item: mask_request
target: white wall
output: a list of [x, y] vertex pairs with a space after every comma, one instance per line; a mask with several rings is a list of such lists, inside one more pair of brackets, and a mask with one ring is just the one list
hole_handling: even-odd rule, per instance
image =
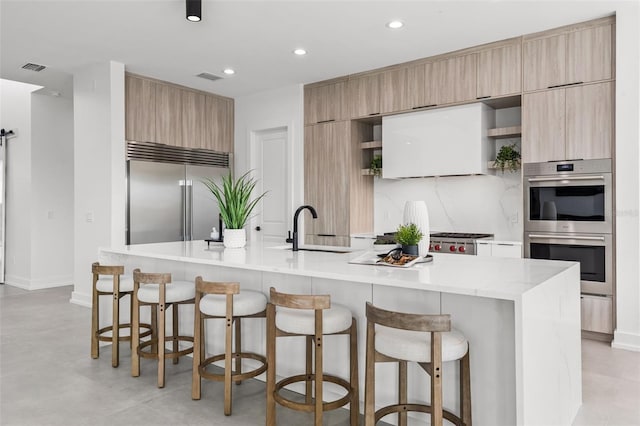
[[286, 222], [290, 223], [295, 207], [301, 205], [304, 200], [303, 133], [304, 129], [303, 120], [303, 85], [294, 85], [237, 98], [235, 100], [235, 153], [234, 164], [236, 177], [253, 167], [250, 149], [253, 134], [258, 131], [286, 127], [289, 139], [288, 144], [291, 149], [289, 155], [289, 169], [291, 177], [291, 204], [288, 209], [289, 215]]
[[638, 170], [640, 163], [640, 152], [638, 148], [640, 141], [640, 62], [640, 7], [637, 2], [621, 2], [617, 9], [616, 36], [616, 149], [615, 155], [616, 171], [616, 290], [617, 325], [612, 346], [640, 351], [640, 242], [640, 199], [639, 195], [640, 181]]
[[30, 289], [73, 284], [73, 103], [71, 99], [43, 94], [37, 92], [32, 95], [32, 146], [31, 153], [32, 171], [31, 192], [32, 196], [31, 209], [31, 266]]
[[0, 83], [0, 125], [7, 130], [11, 129], [16, 132], [16, 137], [10, 139], [7, 144], [6, 191], [6, 243], [5, 283], [22, 287], [28, 287], [30, 274], [31, 262], [30, 216], [24, 212], [31, 212], [31, 92], [41, 87], [2, 79]]
[[96, 261], [99, 247], [123, 245], [125, 240], [126, 173], [124, 127], [124, 64], [109, 62], [87, 66], [74, 73], [74, 167], [75, 171], [74, 186], [74, 289], [71, 302], [91, 306], [91, 264]]

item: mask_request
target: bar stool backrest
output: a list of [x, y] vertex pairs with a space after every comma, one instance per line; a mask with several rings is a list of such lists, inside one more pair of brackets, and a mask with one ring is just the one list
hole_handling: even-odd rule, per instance
[[330, 296], [328, 295], [296, 295], [277, 292], [274, 287], [270, 287], [270, 303], [277, 306], [296, 309], [319, 310], [329, 309], [331, 307]]
[[172, 282], [172, 278], [170, 273], [144, 273], [139, 270], [141, 269], [134, 269], [133, 274], [134, 284], [168, 284]]
[[237, 282], [211, 282], [203, 280], [201, 276], [197, 276], [195, 282], [196, 292], [201, 293], [226, 295], [239, 294], [240, 290], [240, 284]]
[[368, 301], [366, 304], [366, 314], [367, 320], [373, 323], [388, 327], [407, 330], [426, 332], [447, 332], [451, 330], [451, 322], [449, 314], [433, 315], [403, 313], [385, 310], [374, 306]]
[[120, 275], [124, 274], [124, 266], [120, 265], [116, 266], [100, 265], [99, 262], [93, 262], [92, 265], [92, 273], [95, 275]]

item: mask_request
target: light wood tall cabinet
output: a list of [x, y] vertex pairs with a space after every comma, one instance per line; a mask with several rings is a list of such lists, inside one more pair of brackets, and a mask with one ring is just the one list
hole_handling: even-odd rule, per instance
[[521, 94], [522, 88], [522, 48], [520, 38], [516, 42], [503, 46], [496, 47], [480, 51], [477, 56], [478, 60], [477, 69], [477, 99], [482, 99], [500, 96]]
[[305, 218], [305, 243], [338, 246], [350, 246], [350, 233], [371, 231], [373, 224], [372, 180], [361, 174], [361, 159], [360, 140], [370, 138], [371, 126], [354, 121], [340, 121], [305, 126], [304, 147], [305, 202], [313, 206], [319, 215], [317, 219]]
[[522, 152], [523, 162], [538, 162], [581, 159], [611, 158], [613, 141], [613, 82], [607, 82], [538, 92], [523, 95], [522, 117]]
[[554, 31], [540, 35], [525, 36], [524, 47], [523, 73], [524, 77], [524, 91], [529, 91], [613, 79], [613, 25], [610, 18], [599, 24], [583, 27], [571, 28], [563, 32]]
[[125, 139], [131, 141], [150, 142], [195, 149], [204, 149], [222, 152], [233, 152], [234, 122], [234, 103], [233, 99], [215, 95], [143, 77], [127, 74], [125, 78]]

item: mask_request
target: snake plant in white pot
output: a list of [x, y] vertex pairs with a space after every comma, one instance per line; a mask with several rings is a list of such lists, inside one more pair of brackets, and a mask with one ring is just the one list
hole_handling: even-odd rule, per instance
[[207, 177], [202, 182], [211, 192], [217, 200], [221, 216], [226, 228], [223, 235], [224, 246], [228, 248], [240, 248], [246, 246], [246, 231], [244, 227], [258, 203], [266, 194], [266, 191], [251, 201], [251, 195], [256, 185], [257, 181], [253, 178], [249, 176], [251, 170], [234, 180], [230, 173], [222, 178], [222, 184], [220, 185]]

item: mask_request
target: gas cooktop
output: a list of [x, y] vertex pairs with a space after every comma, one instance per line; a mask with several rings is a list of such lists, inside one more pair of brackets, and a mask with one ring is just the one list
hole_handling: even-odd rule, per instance
[[[429, 251], [437, 253], [462, 254], [475, 255], [476, 252], [475, 241], [481, 239], [493, 239], [494, 234], [476, 233], [439, 232], [432, 232], [430, 235], [430, 244]], [[378, 243], [395, 243], [395, 232], [389, 232], [377, 238]]]

